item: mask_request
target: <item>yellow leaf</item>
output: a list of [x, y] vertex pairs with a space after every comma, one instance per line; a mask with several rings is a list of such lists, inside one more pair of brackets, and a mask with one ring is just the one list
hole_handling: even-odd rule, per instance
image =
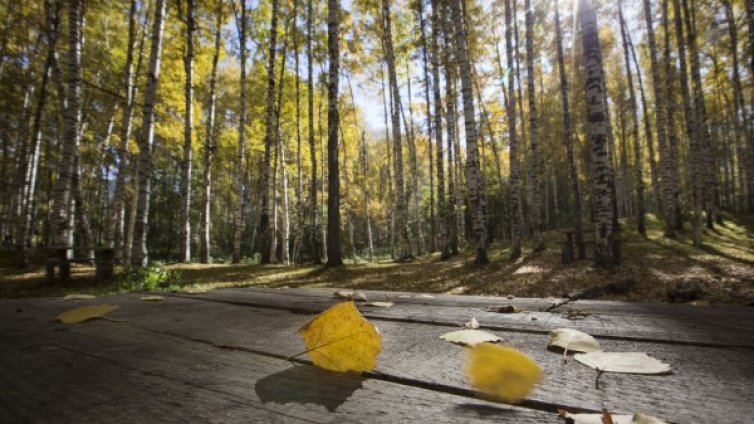
[[59, 314], [56, 319], [61, 322], [67, 324], [79, 323], [96, 318], [100, 318], [106, 314], [118, 308], [118, 305], [105, 304], [100, 305], [94, 305], [84, 306]]
[[373, 369], [376, 365], [376, 357], [381, 349], [381, 337], [376, 328], [359, 313], [353, 301], [338, 304], [319, 314], [297, 331], [304, 339], [307, 350], [314, 364], [319, 367], [327, 370], [343, 372], [350, 371], [367, 371]]
[[516, 403], [525, 397], [540, 380], [542, 376], [542, 372], [537, 362], [521, 352], [511, 347], [485, 343], [480, 343], [469, 352], [467, 367], [467, 375], [473, 387], [484, 392], [493, 398], [508, 403]]

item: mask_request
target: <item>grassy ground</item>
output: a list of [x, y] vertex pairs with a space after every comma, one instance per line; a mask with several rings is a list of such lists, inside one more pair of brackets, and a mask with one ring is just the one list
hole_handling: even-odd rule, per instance
[[[167, 267], [179, 272], [178, 280], [168, 289], [186, 291], [203, 291], [223, 287], [261, 286], [266, 287], [328, 287], [487, 295], [514, 295], [520, 297], [558, 297], [584, 290], [609, 286], [617, 289], [608, 291], [600, 298], [655, 302], [668, 301], [667, 291], [685, 279], [697, 279], [704, 293], [698, 303], [730, 303], [751, 305], [754, 300], [754, 217], [727, 217], [725, 224], [712, 230], [705, 230], [705, 244], [701, 249], [692, 246], [690, 231], [684, 231], [674, 240], [663, 238], [660, 223], [650, 218], [647, 240], [638, 236], [631, 222], [625, 223], [622, 265], [609, 269], [595, 269], [589, 260], [567, 265], [561, 265], [558, 242], [564, 236], [554, 231], [546, 234], [548, 250], [514, 262], [508, 261], [509, 245], [494, 243], [490, 250], [490, 265], [474, 265], [470, 251], [448, 261], [440, 261], [438, 254], [426, 256], [404, 263], [382, 260], [371, 264], [361, 261], [336, 268], [309, 265], [289, 267], [277, 265], [174, 264]], [[43, 280], [43, 269], [39, 267], [23, 272], [10, 269], [0, 270], [0, 297], [57, 296], [69, 293], [101, 293], [131, 290], [115, 283], [99, 285], [93, 283], [93, 270], [89, 268], [74, 268], [74, 280], [64, 286], [47, 286]]]

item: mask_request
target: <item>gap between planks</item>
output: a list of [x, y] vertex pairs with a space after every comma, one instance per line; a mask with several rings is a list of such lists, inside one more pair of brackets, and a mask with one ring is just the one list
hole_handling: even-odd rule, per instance
[[[277, 310], [306, 315], [317, 314], [325, 310], [312, 307], [298, 306], [283, 306], [245, 300], [231, 300], [188, 295], [179, 293], [163, 293], [164, 296], [226, 304], [238, 306]], [[737, 348], [754, 350], [754, 346], [747, 344], [738, 344], [661, 339], [649, 337], [606, 335], [594, 335], [598, 339], [635, 342], [652, 343], [676, 346], [705, 347], [712, 348]], [[408, 318], [389, 317], [373, 314], [368, 311], [359, 310], [364, 316], [377, 321], [382, 321], [417, 324], [446, 327], [458, 327], [459, 323]], [[528, 329], [498, 325], [483, 324], [480, 328], [489, 330], [528, 334], [549, 335], [550, 330], [544, 330]]]

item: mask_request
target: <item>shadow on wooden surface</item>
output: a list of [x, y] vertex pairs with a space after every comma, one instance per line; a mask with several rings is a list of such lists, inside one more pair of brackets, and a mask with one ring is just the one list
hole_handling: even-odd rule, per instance
[[[314, 404], [323, 406], [330, 412], [334, 412], [353, 395], [355, 391], [361, 389], [365, 379], [358, 373], [341, 373], [324, 370], [309, 366], [292, 366], [291, 368], [269, 375], [257, 381], [255, 385], [255, 391], [259, 399], [264, 403], [270, 402], [284, 404], [290, 403], [305, 404]], [[328, 384], [322, 384], [325, 380]]]

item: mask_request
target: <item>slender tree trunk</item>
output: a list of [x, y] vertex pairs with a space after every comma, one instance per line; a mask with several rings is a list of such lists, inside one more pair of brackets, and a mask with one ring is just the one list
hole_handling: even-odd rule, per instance
[[622, 8], [622, 0], [619, 0], [619, 18], [624, 55], [626, 78], [628, 87], [630, 108], [631, 109], [634, 164], [635, 193], [637, 228], [639, 233], [646, 238], [646, 229], [645, 216], [646, 210], [644, 196], [643, 166], [644, 162], [640, 137], [638, 108], [634, 85], [629, 50], [629, 40]]
[[[513, 72], [508, 72], [508, 97], [507, 108], [509, 139], [509, 173], [511, 216], [511, 232], [512, 248], [510, 256], [511, 260], [518, 259], [522, 253], [521, 248], [522, 226], [523, 218], [521, 209], [520, 190], [520, 166], [518, 156], [518, 135], [516, 127], [517, 120], [516, 113], [516, 96], [514, 84], [514, 76]], [[512, 70], [515, 66], [512, 38], [512, 15], [511, 0], [505, 0], [506, 48], [506, 56], [508, 60], [508, 68]]]
[[299, 0], [294, 0], [293, 7], [292, 32], [294, 55], [295, 83], [295, 88], [296, 140], [296, 185], [295, 189], [296, 205], [295, 232], [293, 250], [293, 263], [300, 263], [300, 257], [301, 247], [304, 235], [305, 205], [303, 199], [303, 190], [302, 149], [301, 120], [301, 107], [300, 100], [301, 82], [299, 69], [300, 63], [298, 34], [298, 14]]
[[239, 142], [237, 154], [235, 160], [235, 171], [234, 186], [233, 190], [237, 196], [234, 202], [234, 206], [232, 240], [232, 264], [240, 263], [241, 255], [241, 240], [243, 228], [243, 222], [242, 218], [244, 193], [243, 184], [243, 177], [245, 173], [246, 126], [247, 89], [246, 74], [247, 48], [246, 47], [247, 25], [247, 13], [245, 1], [240, 2], [240, 18], [236, 14], [236, 21], [239, 39], [240, 61], [240, 108], [238, 134]]
[[318, 234], [318, 227], [317, 176], [317, 165], [314, 126], [314, 97], [313, 74], [313, 55], [312, 51], [313, 31], [313, 9], [312, 0], [307, 0], [307, 83], [308, 97], [307, 101], [308, 113], [308, 135], [310, 155], [311, 175], [310, 184], [309, 188], [311, 229], [310, 238], [313, 261], [319, 264], [322, 260], [320, 252]]
[[451, 14], [455, 29], [454, 40], [456, 61], [460, 71], [464, 109], [465, 135], [467, 154], [466, 173], [471, 211], [475, 251], [475, 263], [484, 264], [489, 262], [487, 255], [487, 220], [486, 201], [484, 189], [484, 179], [481, 171], [478, 148], [478, 130], [475, 118], [474, 101], [472, 89], [471, 72], [466, 35], [461, 12], [461, 0], [451, 0]]
[[441, 32], [439, 18], [439, 4], [441, 0], [432, 0], [432, 13], [431, 17], [432, 31], [431, 47], [434, 109], [434, 124], [436, 148], [437, 196], [439, 231], [439, 243], [442, 261], [450, 257], [447, 210], [447, 201], [445, 193], [445, 182], [442, 119], [442, 104], [440, 88], [441, 84], [439, 72], [440, 64], [439, 37]]
[[602, 55], [595, 12], [590, 0], [580, 0], [579, 5], [586, 76], [586, 88], [588, 120], [586, 128], [591, 152], [592, 170], [592, 190], [595, 218], [595, 261], [597, 265], [602, 266], [615, 264], [617, 260], [614, 254], [612, 236], [613, 230], [613, 210], [611, 198], [611, 172], [610, 159], [607, 153], [607, 115], [604, 102], [604, 77], [602, 71]]
[[154, 134], [155, 105], [159, 78], [162, 42], [166, 10], [166, 4], [164, 0], [156, 0], [153, 25], [149, 66], [144, 95], [144, 103], [142, 109], [142, 128], [139, 140], [140, 148], [137, 199], [132, 260], [134, 265], [145, 266], [148, 261], [147, 242], [149, 207], [151, 187], [152, 158]]
[[328, 217], [327, 240], [327, 265], [336, 266], [342, 265], [340, 234], [340, 189], [338, 155], [338, 138], [339, 116], [338, 108], [339, 64], [340, 54], [339, 50], [340, 0], [328, 0], [328, 55], [330, 60], [328, 78], [328, 189]]
[[665, 80], [664, 84], [665, 90], [665, 96], [663, 100], [666, 106], [666, 125], [668, 149], [669, 153], [667, 157], [666, 166], [668, 170], [668, 176], [673, 193], [672, 201], [675, 217], [674, 221], [677, 230], [682, 229], [683, 221], [683, 216], [680, 204], [680, 179], [679, 162], [678, 158], [679, 154], [679, 144], [674, 110], [671, 106], [671, 99], [675, 99], [675, 82], [676, 76], [673, 71], [673, 66], [671, 54], [670, 31], [668, 20], [667, 0], [662, 0], [662, 8], [664, 40], [663, 59]]
[[[285, 62], [287, 54], [287, 41], [284, 41], [282, 46], [278, 93], [278, 99], [275, 111], [276, 129], [275, 127], [276, 145], [279, 165], [282, 190], [283, 217], [282, 228], [282, 259], [285, 265], [290, 265], [290, 215], [288, 191], [288, 176], [286, 166], [287, 162], [286, 157], [286, 148], [282, 141], [281, 131], [280, 133], [281, 113], [285, 84]], [[273, 183], [273, 192], [277, 192], [277, 185]], [[275, 256], [276, 249], [273, 249], [273, 256]], [[274, 226], [277, 227], [277, 219]]]
[[211, 254], [211, 210], [212, 188], [212, 163], [215, 146], [214, 144], [216, 111], [216, 93], [217, 73], [220, 49], [222, 45], [222, 35], [224, 1], [218, 1], [216, 13], [215, 32], [215, 42], [212, 60], [212, 69], [210, 75], [209, 103], [207, 113], [204, 153], [203, 193], [200, 226], [200, 259], [201, 263], [209, 263]]
[[431, 94], [431, 84], [429, 67], [428, 48], [426, 33], [426, 21], [424, 15], [424, 0], [419, 0], [417, 13], [419, 18], [420, 32], [420, 40], [422, 57], [427, 123], [427, 134], [428, 140], [427, 144], [429, 168], [429, 187], [430, 197], [429, 201], [430, 217], [430, 242], [429, 249], [431, 254], [437, 250], [436, 244], [437, 240], [437, 222], [435, 208], [435, 203], [434, 158], [432, 142], [433, 134], [436, 138], [436, 131], [433, 127], [432, 116], [432, 110], [430, 98]]
[[[406, 129], [409, 152], [411, 179], [407, 192], [407, 211], [412, 211], [408, 199], [413, 199], [413, 213], [411, 213], [412, 219], [416, 222], [418, 243], [417, 244], [417, 254], [422, 255], [425, 250], [423, 230], [423, 223], [421, 219], [420, 199], [419, 195], [418, 184], [419, 173], [418, 168], [416, 148], [416, 143], [413, 116], [411, 81], [411, 73], [409, 65], [407, 60], [406, 65], [407, 77], [408, 101], [407, 101], [409, 113], [407, 128]], [[404, 125], [406, 124], [406, 117], [401, 104], [400, 104], [403, 117]], [[408, 229], [412, 228], [409, 224]]]
[[458, 255], [459, 235], [459, 230], [456, 207], [459, 203], [460, 188], [455, 177], [458, 172], [456, 161], [458, 156], [457, 129], [456, 97], [455, 84], [456, 79], [455, 64], [452, 54], [452, 36], [448, 27], [448, 18], [444, 0], [438, 0], [439, 16], [443, 38], [443, 66], [445, 71], [446, 105], [446, 120], [448, 147], [447, 152], [448, 174], [448, 208], [447, 219], [449, 231], [449, 248], [452, 255]]
[[[701, 177], [703, 204], [707, 217], [707, 226], [711, 229], [719, 214], [717, 207], [718, 189], [715, 154], [715, 150], [712, 146], [708, 122], [704, 89], [701, 77], [701, 68], [696, 38], [696, 29], [692, 21], [687, 0], [683, 0], [683, 7], [686, 31], [690, 70], [691, 75], [697, 128], [696, 130], [699, 134], [699, 145], [701, 153], [699, 168], [702, 173]], [[681, 15], [679, 10], [676, 14]]]
[[133, 51], [136, 34], [136, 0], [132, 0], [129, 15], [129, 31], [126, 61], [124, 72], [125, 76], [126, 96], [123, 101], [122, 118], [119, 134], [119, 145], [117, 150], [118, 160], [118, 167], [114, 193], [112, 219], [109, 228], [107, 239], [110, 246], [114, 248], [114, 257], [116, 261], [121, 261], [128, 251], [129, 258], [133, 246], [129, 243], [125, 243], [125, 225], [127, 196], [126, 187], [131, 166], [131, 158], [128, 149], [128, 141], [130, 137], [134, 110], [134, 101], [137, 90], [136, 83], [136, 76], [141, 66], [146, 34], [146, 29], [142, 34], [137, 64], [135, 73], [133, 67]]
[[[748, 205], [749, 211], [754, 211], [754, 137], [750, 125], [747, 129], [747, 139], [748, 161], [742, 157], [740, 161], [745, 161], [748, 165], [747, 171], [748, 199]], [[746, 0], [745, 2], [748, 32], [748, 47], [750, 74], [754, 76], [754, 0]], [[752, 120], [751, 115], [748, 120]], [[754, 104], [754, 96], [752, 101]]]
[[555, 18], [556, 42], [562, 104], [563, 125], [567, 156], [568, 169], [570, 180], [571, 193], [573, 198], [574, 224], [575, 240], [578, 251], [579, 259], [585, 259], [586, 255], [583, 240], [583, 212], [581, 200], [581, 193], [578, 175], [578, 170], [575, 157], [573, 129], [570, 109], [568, 81], [564, 60], [564, 53], [558, 0], [556, 0], [555, 7]]
[[272, 8], [271, 15], [269, 48], [267, 70], [267, 92], [266, 115], [266, 129], [264, 155], [264, 160], [261, 173], [262, 177], [262, 185], [261, 212], [259, 226], [259, 234], [262, 240], [261, 259], [261, 263], [268, 264], [271, 262], [270, 253], [271, 255], [272, 235], [270, 232], [270, 178], [271, 152], [275, 145], [275, 133], [274, 128], [275, 124], [274, 120], [275, 116], [274, 104], [275, 92], [275, 64], [277, 33], [278, 5], [278, 0], [272, 0], [271, 7]]
[[186, 48], [184, 57], [185, 79], [185, 88], [184, 92], [185, 102], [183, 158], [181, 165], [181, 181], [180, 232], [180, 252], [179, 260], [185, 263], [191, 261], [191, 226], [190, 219], [191, 197], [192, 161], [193, 154], [192, 141], [193, 119], [193, 101], [194, 39], [195, 26], [194, 19], [194, 0], [186, 0], [185, 23], [186, 27], [185, 38]]
[[42, 118], [47, 99], [47, 88], [55, 57], [55, 46], [58, 38], [60, 15], [58, 2], [56, 2], [54, 10], [50, 0], [45, 0], [44, 5], [46, 20], [45, 32], [48, 52], [43, 67], [36, 105], [33, 118], [32, 129], [28, 158], [20, 158], [22, 171], [20, 175], [22, 178], [20, 202], [21, 202], [20, 227], [17, 239], [17, 268], [23, 268], [27, 267], [25, 249], [31, 245], [33, 207], [35, 203], [36, 184], [42, 134]]
[[82, 73], [81, 64], [82, 36], [81, 19], [82, 9], [81, 0], [67, 0], [68, 14], [68, 48], [66, 82], [66, 88], [63, 93], [58, 93], [65, 98], [64, 121], [64, 133], [61, 158], [58, 167], [58, 178], [55, 184], [52, 216], [53, 226], [53, 245], [62, 247], [68, 245], [68, 234], [71, 218], [70, 212], [71, 188], [74, 176], [76, 151], [80, 134], [79, 130], [80, 124], [79, 117]]
[[[686, 60], [686, 53], [680, 9], [680, 4], [678, 0], [673, 0], [675, 19], [675, 31], [678, 48], [679, 69], [680, 83], [684, 109], [685, 127], [689, 144], [690, 166], [691, 170], [689, 182], [691, 187], [690, 191], [693, 216], [692, 220], [694, 245], [701, 246], [702, 242], [702, 187], [700, 179], [703, 175], [703, 171], [700, 167], [701, 163], [700, 136], [698, 123], [694, 114], [690, 96]], [[668, 19], [667, 0], [663, 2], [665, 32], [669, 32]]]
[[637, 80], [639, 87], [640, 97], [642, 109], [642, 118], [645, 136], [645, 141], [647, 148], [647, 153], [649, 160], [651, 185], [656, 206], [660, 214], [662, 214], [661, 189], [655, 156], [654, 141], [649, 109], [644, 87], [641, 67], [636, 56], [636, 52], [631, 39], [630, 34], [627, 34], [627, 39], [632, 59], [636, 70]]
[[527, 180], [528, 190], [529, 213], [534, 239], [533, 249], [535, 252], [544, 250], [543, 226], [541, 217], [542, 197], [540, 190], [539, 171], [539, 147], [537, 138], [538, 134], [538, 121], [535, 96], [534, 73], [534, 37], [533, 33], [534, 21], [531, 0], [525, 0], [526, 48], [527, 87], [529, 107], [529, 146], [530, 152], [528, 166], [528, 176]]
[[[733, 116], [734, 140], [735, 140], [739, 190], [737, 194], [737, 207], [738, 211], [744, 211], [747, 206], [747, 183], [746, 179], [747, 175], [747, 163], [745, 149], [745, 141], [747, 137], [748, 128], [748, 116], [745, 110], [743, 95], [744, 92], [741, 84], [738, 51], [738, 34], [733, 13], [732, 6], [729, 0], [721, 0], [725, 8], [731, 52], [733, 73]], [[750, 193], [754, 188], [750, 184], [748, 190]], [[754, 29], [754, 24], [748, 28], [750, 32]], [[754, 41], [754, 35], [750, 35], [750, 41]], [[754, 22], [751, 15], [749, 17], [750, 22]], [[754, 58], [752, 64], [752, 70], [754, 70]], [[747, 1], [747, 6], [754, 3]]]
[[396, 229], [398, 236], [398, 259], [405, 259], [412, 256], [411, 246], [408, 233], [408, 216], [406, 196], [403, 178], [403, 158], [400, 125], [400, 115], [401, 102], [398, 88], [392, 37], [392, 29], [389, 0], [382, 0], [382, 15], [385, 37], [385, 56], [387, 63], [389, 84], [392, 96], [392, 113], [391, 117], [393, 146], [394, 184], [396, 207]]
[[653, 23], [653, 14], [649, 0], [643, 0], [648, 42], [650, 50], [650, 61], [655, 100], [655, 118], [660, 156], [660, 168], [659, 170], [662, 196], [662, 206], [666, 237], [675, 237], [677, 225], [676, 206], [675, 198], [676, 192], [673, 186], [672, 175], [672, 155], [668, 140], [667, 131], [673, 131], [673, 128], [667, 128], [666, 116], [667, 112], [667, 104], [666, 91], [663, 80], [660, 75], [660, 67], [657, 57], [657, 48]]

